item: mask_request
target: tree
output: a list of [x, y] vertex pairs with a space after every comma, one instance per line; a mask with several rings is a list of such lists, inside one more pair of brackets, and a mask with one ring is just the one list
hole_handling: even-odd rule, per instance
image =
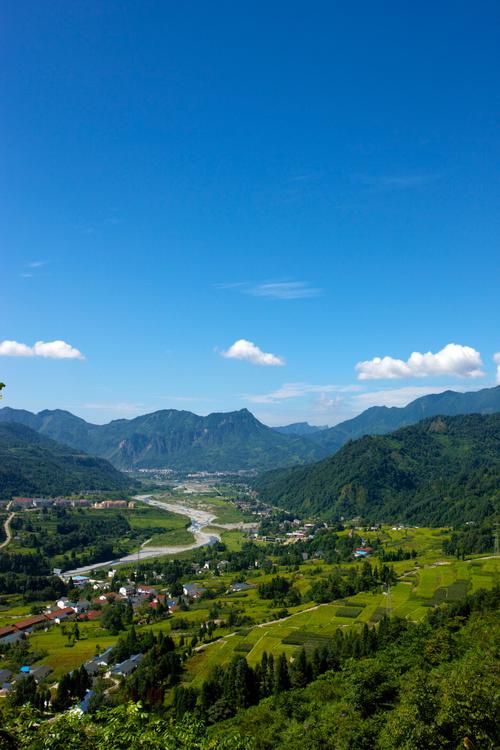
[[276, 667], [274, 689], [276, 693], [280, 693], [289, 689], [290, 687], [290, 680], [287, 660], [285, 655], [283, 652], [279, 657]]

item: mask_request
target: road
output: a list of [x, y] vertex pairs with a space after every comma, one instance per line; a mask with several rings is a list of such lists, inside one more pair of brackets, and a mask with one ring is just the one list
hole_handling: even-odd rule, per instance
[[12, 538], [11, 526], [11, 522], [15, 515], [15, 512], [11, 512], [7, 518], [4, 524], [4, 528], [6, 539], [0, 545], [0, 549], [6, 547], [10, 542]]
[[81, 575], [103, 567], [116, 567], [120, 565], [187, 551], [191, 550], [220, 541], [220, 536], [214, 533], [209, 534], [203, 531], [204, 527], [209, 526], [214, 520], [216, 516], [207, 512], [175, 503], [169, 503], [157, 500], [148, 495], [138, 495], [135, 499], [167, 511], [188, 516], [192, 523], [187, 529], [193, 534], [195, 541], [187, 545], [173, 546], [143, 547], [136, 552], [117, 559], [85, 566], [65, 572], [65, 576]]

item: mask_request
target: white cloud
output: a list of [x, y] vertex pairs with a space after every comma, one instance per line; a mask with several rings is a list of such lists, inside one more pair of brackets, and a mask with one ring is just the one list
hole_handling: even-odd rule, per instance
[[10, 340], [5, 340], [0, 343], [0, 356], [24, 357], [29, 356], [33, 356], [33, 349], [27, 345]]
[[250, 282], [240, 282], [216, 285], [218, 289], [236, 290], [248, 295], [270, 299], [279, 300], [285, 300], [304, 299], [316, 297], [322, 294], [323, 290], [319, 288], [313, 287], [307, 282], [303, 281], [282, 281], [278, 282], [267, 282], [255, 284]]
[[315, 402], [316, 408], [320, 411], [329, 411], [337, 405], [341, 401], [341, 397], [338, 396], [333, 398], [329, 397], [326, 393], [322, 392], [318, 397]]
[[332, 384], [318, 385], [300, 382], [293, 383], [285, 383], [278, 389], [266, 394], [246, 394], [245, 399], [251, 403], [264, 404], [275, 403], [287, 399], [301, 398], [313, 394], [320, 394], [320, 397], [330, 393], [342, 393], [355, 392], [361, 390], [363, 386], [355, 385], [340, 386]]
[[32, 261], [27, 264], [28, 267], [34, 269], [42, 267], [45, 265], [46, 265], [46, 261]]
[[281, 366], [285, 364], [285, 360], [274, 354], [264, 352], [252, 342], [244, 339], [239, 339], [230, 347], [225, 351], [220, 352], [221, 356], [230, 359], [237, 359], [247, 361], [255, 365], [266, 366]]
[[85, 359], [80, 351], [60, 339], [50, 342], [38, 341], [32, 346], [10, 340], [0, 341], [0, 356], [25, 357], [39, 357], [57, 359]]
[[496, 373], [496, 381], [499, 385], [500, 383], [500, 352], [498, 352], [493, 355], [493, 359], [496, 364], [497, 364]]
[[316, 297], [322, 293], [322, 289], [311, 287], [307, 282], [297, 281], [284, 282], [262, 283], [250, 288], [247, 293], [253, 296], [282, 300], [301, 299]]
[[484, 375], [481, 369], [482, 363], [480, 353], [471, 347], [450, 343], [437, 353], [427, 352], [428, 353], [413, 352], [407, 360], [395, 359], [388, 356], [375, 358], [357, 363], [355, 367], [359, 381], [360, 380], [411, 378], [420, 378], [429, 376], [450, 375], [462, 377], [480, 377]]

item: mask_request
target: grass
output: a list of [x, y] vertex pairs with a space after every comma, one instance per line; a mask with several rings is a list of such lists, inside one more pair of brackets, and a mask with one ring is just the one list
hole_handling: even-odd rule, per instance
[[248, 536], [245, 532], [238, 530], [221, 530], [221, 528], [216, 526], [210, 526], [203, 530], [207, 532], [217, 534], [221, 537], [221, 541], [226, 545], [228, 551], [232, 552], [236, 551], [240, 551], [245, 541], [248, 541]]
[[[385, 596], [380, 590], [360, 593], [341, 601], [318, 605], [308, 600], [307, 592], [316, 575], [317, 561], [306, 561], [295, 571], [280, 567], [278, 573], [290, 579], [303, 596], [303, 603], [289, 609], [289, 617], [275, 622], [277, 607], [271, 602], [260, 599], [257, 589], [250, 589], [239, 597], [226, 593], [235, 575], [228, 571], [217, 577], [208, 572], [201, 576], [188, 576], [184, 582], [197, 582], [214, 593], [214, 599], [197, 601], [187, 612], [177, 611], [173, 617], [150, 625], [138, 626], [138, 630], [162, 631], [171, 634], [177, 642], [182, 634], [189, 639], [210, 616], [211, 605], [218, 603], [221, 619], [226, 619], [233, 608], [250, 618], [250, 625], [240, 626], [235, 634], [219, 627], [213, 635], [220, 640], [204, 647], [187, 660], [184, 681], [198, 689], [214, 665], [228, 663], [236, 654], [244, 655], [252, 666], [260, 660], [264, 651], [277, 657], [282, 651], [290, 658], [302, 647], [310, 650], [329, 641], [338, 628], [361, 628], [365, 622], [371, 626], [388, 613], [419, 622], [437, 602], [456, 600], [466, 593], [493, 586], [500, 571], [500, 559], [474, 559], [462, 562], [442, 555], [443, 529], [412, 529], [405, 531], [384, 530], [368, 533], [379, 536], [385, 544], [416, 549], [419, 557], [393, 564], [401, 580], [391, 587], [390, 597]], [[55, 678], [93, 656], [98, 644], [101, 650], [117, 641], [101, 628], [98, 622], [79, 623], [82, 639], [70, 648], [58, 625], [45, 632], [34, 633], [29, 639], [34, 650], [45, 650], [49, 653], [42, 661], [53, 667]], [[138, 506], [134, 511], [126, 511], [141, 528], [162, 528], [161, 535], [185, 530], [186, 518], [154, 508]], [[31, 605], [20, 604], [18, 596], [3, 596], [6, 607], [0, 610], [0, 625], [27, 616]], [[246, 572], [246, 581], [257, 585], [270, 580], [274, 574], [252, 569]], [[245, 537], [242, 531], [225, 531], [221, 532], [227, 546], [240, 544]], [[334, 566], [322, 561], [320, 577], [327, 577]], [[172, 623], [181, 618], [187, 622], [184, 630], [172, 630]], [[363, 562], [351, 562], [350, 566], [360, 566]], [[191, 553], [184, 553], [182, 557], [189, 558]]]
[[43, 650], [49, 653], [38, 663], [51, 665], [53, 672], [53, 676], [56, 680], [63, 674], [74, 669], [95, 655], [98, 646], [99, 653], [109, 646], [115, 644], [118, 637], [110, 635], [95, 622], [83, 622], [78, 624], [81, 637], [73, 646], [68, 646], [68, 638], [63, 634], [60, 626], [54, 626], [46, 631], [39, 631], [32, 633], [29, 637], [30, 648], [35, 651]]

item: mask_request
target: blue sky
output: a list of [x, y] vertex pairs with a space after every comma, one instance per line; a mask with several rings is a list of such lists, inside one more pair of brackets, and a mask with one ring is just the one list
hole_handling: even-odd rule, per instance
[[98, 422], [164, 408], [181, 408], [203, 413], [247, 407], [270, 425], [305, 419], [318, 424], [333, 424], [377, 403], [401, 405], [424, 393], [450, 387], [464, 390], [494, 385], [498, 350], [499, 166], [499, 10], [496, 2], [352, 2], [180, 3], [143, 1], [7, 2], [2, 4], [0, 40], [1, 171], [0, 380], [7, 382], [3, 404], [35, 410], [61, 407]]

